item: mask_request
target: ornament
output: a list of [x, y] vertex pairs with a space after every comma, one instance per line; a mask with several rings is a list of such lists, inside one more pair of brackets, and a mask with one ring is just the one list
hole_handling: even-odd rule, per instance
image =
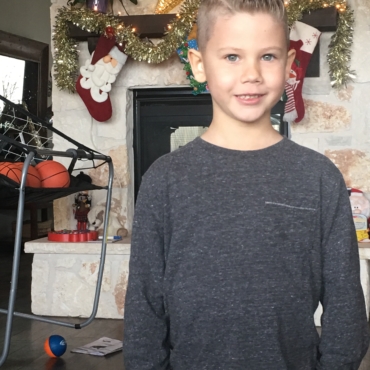
[[110, 26], [106, 27], [105, 31], [105, 35], [109, 38], [110, 38], [114, 37], [115, 33], [114, 28]]

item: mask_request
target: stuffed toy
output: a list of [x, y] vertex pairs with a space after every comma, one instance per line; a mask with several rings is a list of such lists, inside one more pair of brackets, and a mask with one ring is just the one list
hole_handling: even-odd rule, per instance
[[[101, 236], [103, 235], [104, 219], [105, 211], [105, 207], [101, 205], [96, 206], [92, 207], [87, 215], [88, 220], [89, 224], [89, 230], [93, 230], [98, 231], [98, 235]], [[124, 237], [128, 235], [128, 231], [119, 221], [116, 214], [111, 211], [109, 215], [108, 226], [108, 230], [107, 232], [108, 236], [119, 236]]]

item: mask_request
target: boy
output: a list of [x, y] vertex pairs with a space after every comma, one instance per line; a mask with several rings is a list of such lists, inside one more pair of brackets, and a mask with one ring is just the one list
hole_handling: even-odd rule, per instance
[[[326, 157], [283, 138], [271, 127], [270, 110], [280, 98], [294, 58], [294, 50], [288, 51], [288, 34], [284, 6], [282, 0], [203, 0], [198, 15], [198, 35], [199, 51], [190, 51], [189, 56], [195, 78], [199, 81], [207, 80], [213, 103], [213, 119], [210, 127], [204, 135], [176, 151], [159, 159], [145, 174], [137, 202], [134, 222], [129, 279], [125, 308], [124, 358], [126, 370], [286, 370], [320, 370], [358, 369], [368, 346], [368, 333], [363, 295], [360, 283], [358, 249], [347, 190], [340, 172]], [[322, 333], [320, 340], [312, 318], [320, 300], [323, 304]]]

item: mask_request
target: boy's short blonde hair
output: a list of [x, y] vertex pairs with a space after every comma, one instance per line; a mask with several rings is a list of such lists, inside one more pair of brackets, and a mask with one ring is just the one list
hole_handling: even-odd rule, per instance
[[198, 31], [197, 34], [197, 40], [200, 50], [204, 50], [207, 43], [211, 36], [216, 19], [219, 16], [226, 16], [244, 12], [252, 14], [260, 12], [269, 14], [282, 24], [286, 33], [287, 45], [289, 45], [289, 32], [286, 12], [283, 0], [202, 0], [198, 11], [197, 22]]

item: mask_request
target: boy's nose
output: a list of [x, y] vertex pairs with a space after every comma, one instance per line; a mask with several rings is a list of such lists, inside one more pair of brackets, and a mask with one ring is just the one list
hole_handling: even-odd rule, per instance
[[261, 82], [261, 72], [259, 63], [256, 61], [246, 61], [243, 66], [243, 68], [241, 78], [241, 82], [244, 83], [248, 83], [246, 82], [252, 83]]

